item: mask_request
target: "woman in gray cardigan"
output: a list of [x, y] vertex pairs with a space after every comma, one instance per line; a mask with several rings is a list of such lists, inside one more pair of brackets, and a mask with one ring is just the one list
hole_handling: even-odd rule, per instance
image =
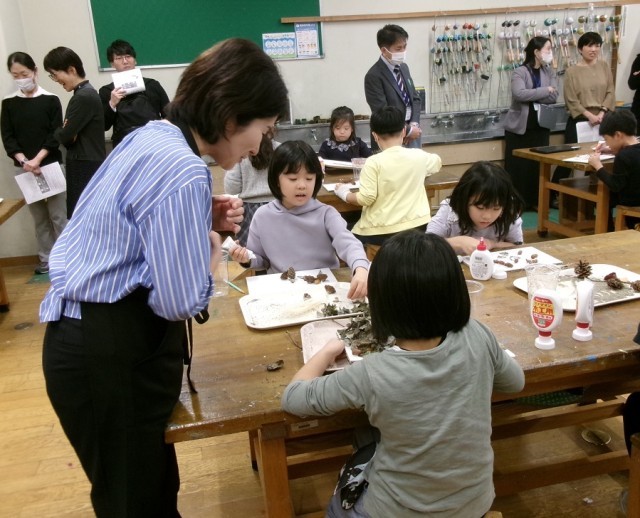
[[505, 168], [510, 175], [514, 185], [524, 200], [526, 208], [536, 208], [538, 203], [538, 166], [536, 162], [515, 157], [511, 154], [514, 149], [549, 145], [550, 130], [539, 126], [537, 115], [540, 104], [554, 104], [558, 98], [557, 79], [554, 70], [549, 66], [553, 59], [550, 40], [546, 37], [536, 36], [529, 41], [525, 49], [525, 60], [522, 66], [514, 70], [511, 81], [512, 95], [512, 103], [505, 120]]

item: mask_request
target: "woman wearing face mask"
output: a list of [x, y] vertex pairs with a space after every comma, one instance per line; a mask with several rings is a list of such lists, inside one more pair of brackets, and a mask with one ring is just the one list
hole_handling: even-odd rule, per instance
[[[31, 56], [23, 52], [14, 52], [8, 57], [7, 67], [15, 82], [17, 90], [2, 101], [1, 118], [1, 136], [6, 153], [11, 158], [16, 169], [16, 174], [29, 173], [37, 176], [41, 174], [41, 166], [62, 161], [58, 141], [53, 137], [55, 129], [62, 125], [62, 107], [58, 97], [37, 85], [37, 68]], [[66, 212], [66, 194], [62, 193], [28, 205], [35, 224], [38, 246], [39, 264], [35, 270], [36, 274], [48, 273], [49, 254], [56, 239], [63, 229], [67, 221]]]
[[538, 120], [539, 105], [556, 103], [558, 95], [556, 72], [549, 66], [553, 59], [550, 39], [536, 35], [529, 41], [525, 49], [525, 59], [522, 66], [514, 70], [511, 81], [512, 103], [505, 120], [505, 168], [511, 177], [514, 185], [528, 208], [536, 208], [538, 203], [538, 166], [536, 162], [512, 156], [514, 149], [549, 145], [550, 130], [539, 125]]

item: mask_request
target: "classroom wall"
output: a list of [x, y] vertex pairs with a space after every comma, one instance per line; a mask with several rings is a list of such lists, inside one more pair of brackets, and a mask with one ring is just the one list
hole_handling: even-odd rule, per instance
[[[363, 79], [366, 72], [379, 56], [374, 34], [386, 22], [401, 24], [410, 33], [408, 60], [416, 85], [429, 85], [428, 55], [429, 36], [434, 19], [395, 20], [390, 16], [386, 21], [323, 23], [324, 59], [281, 61], [279, 65], [289, 88], [294, 118], [308, 118], [318, 115], [327, 117], [336, 105], [349, 105], [358, 113], [368, 114], [369, 110], [364, 98]], [[60, 45], [71, 47], [82, 57], [89, 80], [97, 87], [110, 82], [110, 72], [99, 72], [89, 9], [87, 0], [62, 0], [55, 2], [40, 0], [1, 0], [0, 5], [0, 53], [3, 70], [5, 57], [12, 51], [24, 50], [32, 55], [39, 65], [48, 50]], [[37, 251], [32, 221], [26, 208], [22, 210], [0, 228], [0, 258], [35, 255]], [[392, 7], [388, 0], [320, 0], [322, 15], [332, 15], [386, 13], [392, 8], [407, 12], [417, 12], [435, 8], [433, 3], [426, 3], [422, 0], [405, 0], [399, 8], [397, 1]], [[619, 56], [617, 90], [617, 100], [628, 102], [633, 98], [625, 83], [635, 53], [640, 52], [640, 35], [624, 28], [637, 26], [640, 19], [640, 5], [626, 6]], [[183, 67], [149, 68], [144, 74], [160, 81], [171, 98], [175, 92]], [[0, 197], [17, 197], [19, 193], [13, 179], [11, 162], [2, 154], [0, 161]], [[482, 8], [504, 7], [510, 9], [535, 4], [530, 0], [486, 0]], [[39, 80], [44, 88], [59, 95], [65, 108], [70, 95], [41, 72]], [[5, 95], [15, 88], [10, 76], [0, 72], [0, 94]], [[470, 7], [468, 0], [448, 0], [446, 6], [449, 12]], [[548, 0], [547, 5], [564, 3], [560, 0]]]

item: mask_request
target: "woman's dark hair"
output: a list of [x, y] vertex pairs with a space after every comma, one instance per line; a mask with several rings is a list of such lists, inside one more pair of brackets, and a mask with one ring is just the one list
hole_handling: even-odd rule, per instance
[[10, 71], [12, 65], [16, 63], [22, 65], [32, 71], [36, 71], [36, 65], [34, 61], [30, 55], [26, 53], [18, 51], [13, 53], [8, 56], [7, 63], [7, 69]]
[[57, 71], [68, 71], [69, 67], [74, 67], [77, 75], [81, 78], [84, 79], [86, 75], [81, 59], [72, 49], [65, 47], [57, 47], [47, 53], [43, 63], [45, 70], [50, 73]]
[[136, 59], [136, 54], [135, 50], [132, 45], [128, 42], [122, 39], [114, 40], [106, 50], [106, 54], [109, 62], [112, 63], [114, 60], [115, 56], [129, 55]]
[[347, 140], [347, 142], [353, 141], [356, 137], [355, 124], [355, 116], [353, 110], [345, 106], [341, 106], [334, 109], [331, 114], [330, 123], [330, 139], [337, 142], [333, 129], [336, 124], [344, 122], [348, 122], [352, 126], [352, 131]]
[[637, 129], [637, 120], [631, 111], [626, 109], [621, 109], [615, 111], [606, 113], [600, 125], [599, 130], [600, 135], [613, 136], [617, 130], [628, 136], [635, 136]]
[[210, 144], [214, 144], [220, 139], [225, 137], [228, 123], [234, 122], [241, 127], [249, 125], [254, 119], [280, 117], [288, 110], [287, 89], [276, 65], [256, 44], [248, 40], [233, 38], [222, 41], [198, 56], [186, 69], [182, 75], [175, 97], [168, 107], [168, 120], [181, 121], [197, 132], [200, 137]]
[[603, 42], [602, 38], [599, 33], [593, 32], [585, 32], [578, 40], [577, 45], [578, 49], [582, 49], [585, 46], [597, 45], [602, 46]]
[[462, 235], [471, 234], [474, 229], [474, 224], [469, 215], [468, 205], [491, 207], [501, 206], [502, 212], [493, 225], [498, 236], [503, 239], [508, 233], [510, 225], [514, 223], [521, 214], [524, 207], [524, 202], [513, 185], [508, 173], [501, 167], [491, 162], [485, 161], [480, 161], [473, 164], [462, 176], [451, 194], [450, 201], [451, 209], [458, 215], [460, 228]]
[[536, 36], [531, 38], [528, 43], [524, 50], [525, 54], [524, 64], [533, 67], [535, 64], [535, 50], [541, 50], [550, 39], [546, 37], [540, 36]]
[[271, 129], [263, 135], [257, 155], [252, 155], [249, 159], [253, 167], [257, 170], [262, 170], [267, 168], [270, 162], [274, 152], [273, 140], [275, 135], [275, 129]]
[[377, 44], [379, 48], [385, 47], [386, 48], [396, 43], [397, 41], [402, 40], [406, 41], [409, 37], [407, 32], [401, 27], [397, 25], [393, 24], [386, 25], [377, 32]]
[[274, 152], [269, 166], [268, 175], [268, 185], [273, 195], [277, 200], [282, 201], [283, 195], [279, 183], [279, 177], [284, 174], [296, 174], [303, 166], [307, 172], [316, 176], [313, 194], [314, 199], [322, 186], [323, 174], [320, 162], [312, 147], [304, 141], [288, 141], [281, 144]]
[[370, 130], [378, 135], [394, 135], [399, 133], [405, 128], [405, 114], [399, 108], [392, 106], [386, 106], [372, 113], [370, 120]]
[[377, 340], [384, 341], [390, 336], [400, 339], [428, 339], [446, 336], [449, 331], [458, 331], [466, 325], [470, 316], [470, 300], [461, 266], [453, 249], [445, 239], [438, 235], [421, 232], [414, 229], [402, 232], [385, 241], [374, 258], [368, 275], [368, 294], [371, 314], [372, 332]]

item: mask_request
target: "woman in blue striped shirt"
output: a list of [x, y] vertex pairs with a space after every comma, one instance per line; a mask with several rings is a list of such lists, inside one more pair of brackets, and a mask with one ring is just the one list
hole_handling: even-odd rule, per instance
[[[179, 480], [174, 448], [164, 443], [164, 429], [181, 392], [185, 320], [205, 310], [214, 288], [211, 273], [220, 255], [220, 237], [211, 230], [211, 174], [201, 155], [211, 155], [224, 169], [257, 152], [263, 135], [269, 131], [286, 108], [287, 90], [274, 62], [254, 43], [231, 38], [202, 53], [184, 72], [165, 121], [152, 121], [118, 145], [95, 174], [79, 200], [72, 219], [54, 247], [50, 259], [51, 286], [40, 308], [40, 320], [48, 323], [44, 341], [43, 364], [48, 395], [92, 485], [91, 498], [97, 517], [176, 518]], [[241, 213], [239, 202], [226, 200], [231, 216]]]

